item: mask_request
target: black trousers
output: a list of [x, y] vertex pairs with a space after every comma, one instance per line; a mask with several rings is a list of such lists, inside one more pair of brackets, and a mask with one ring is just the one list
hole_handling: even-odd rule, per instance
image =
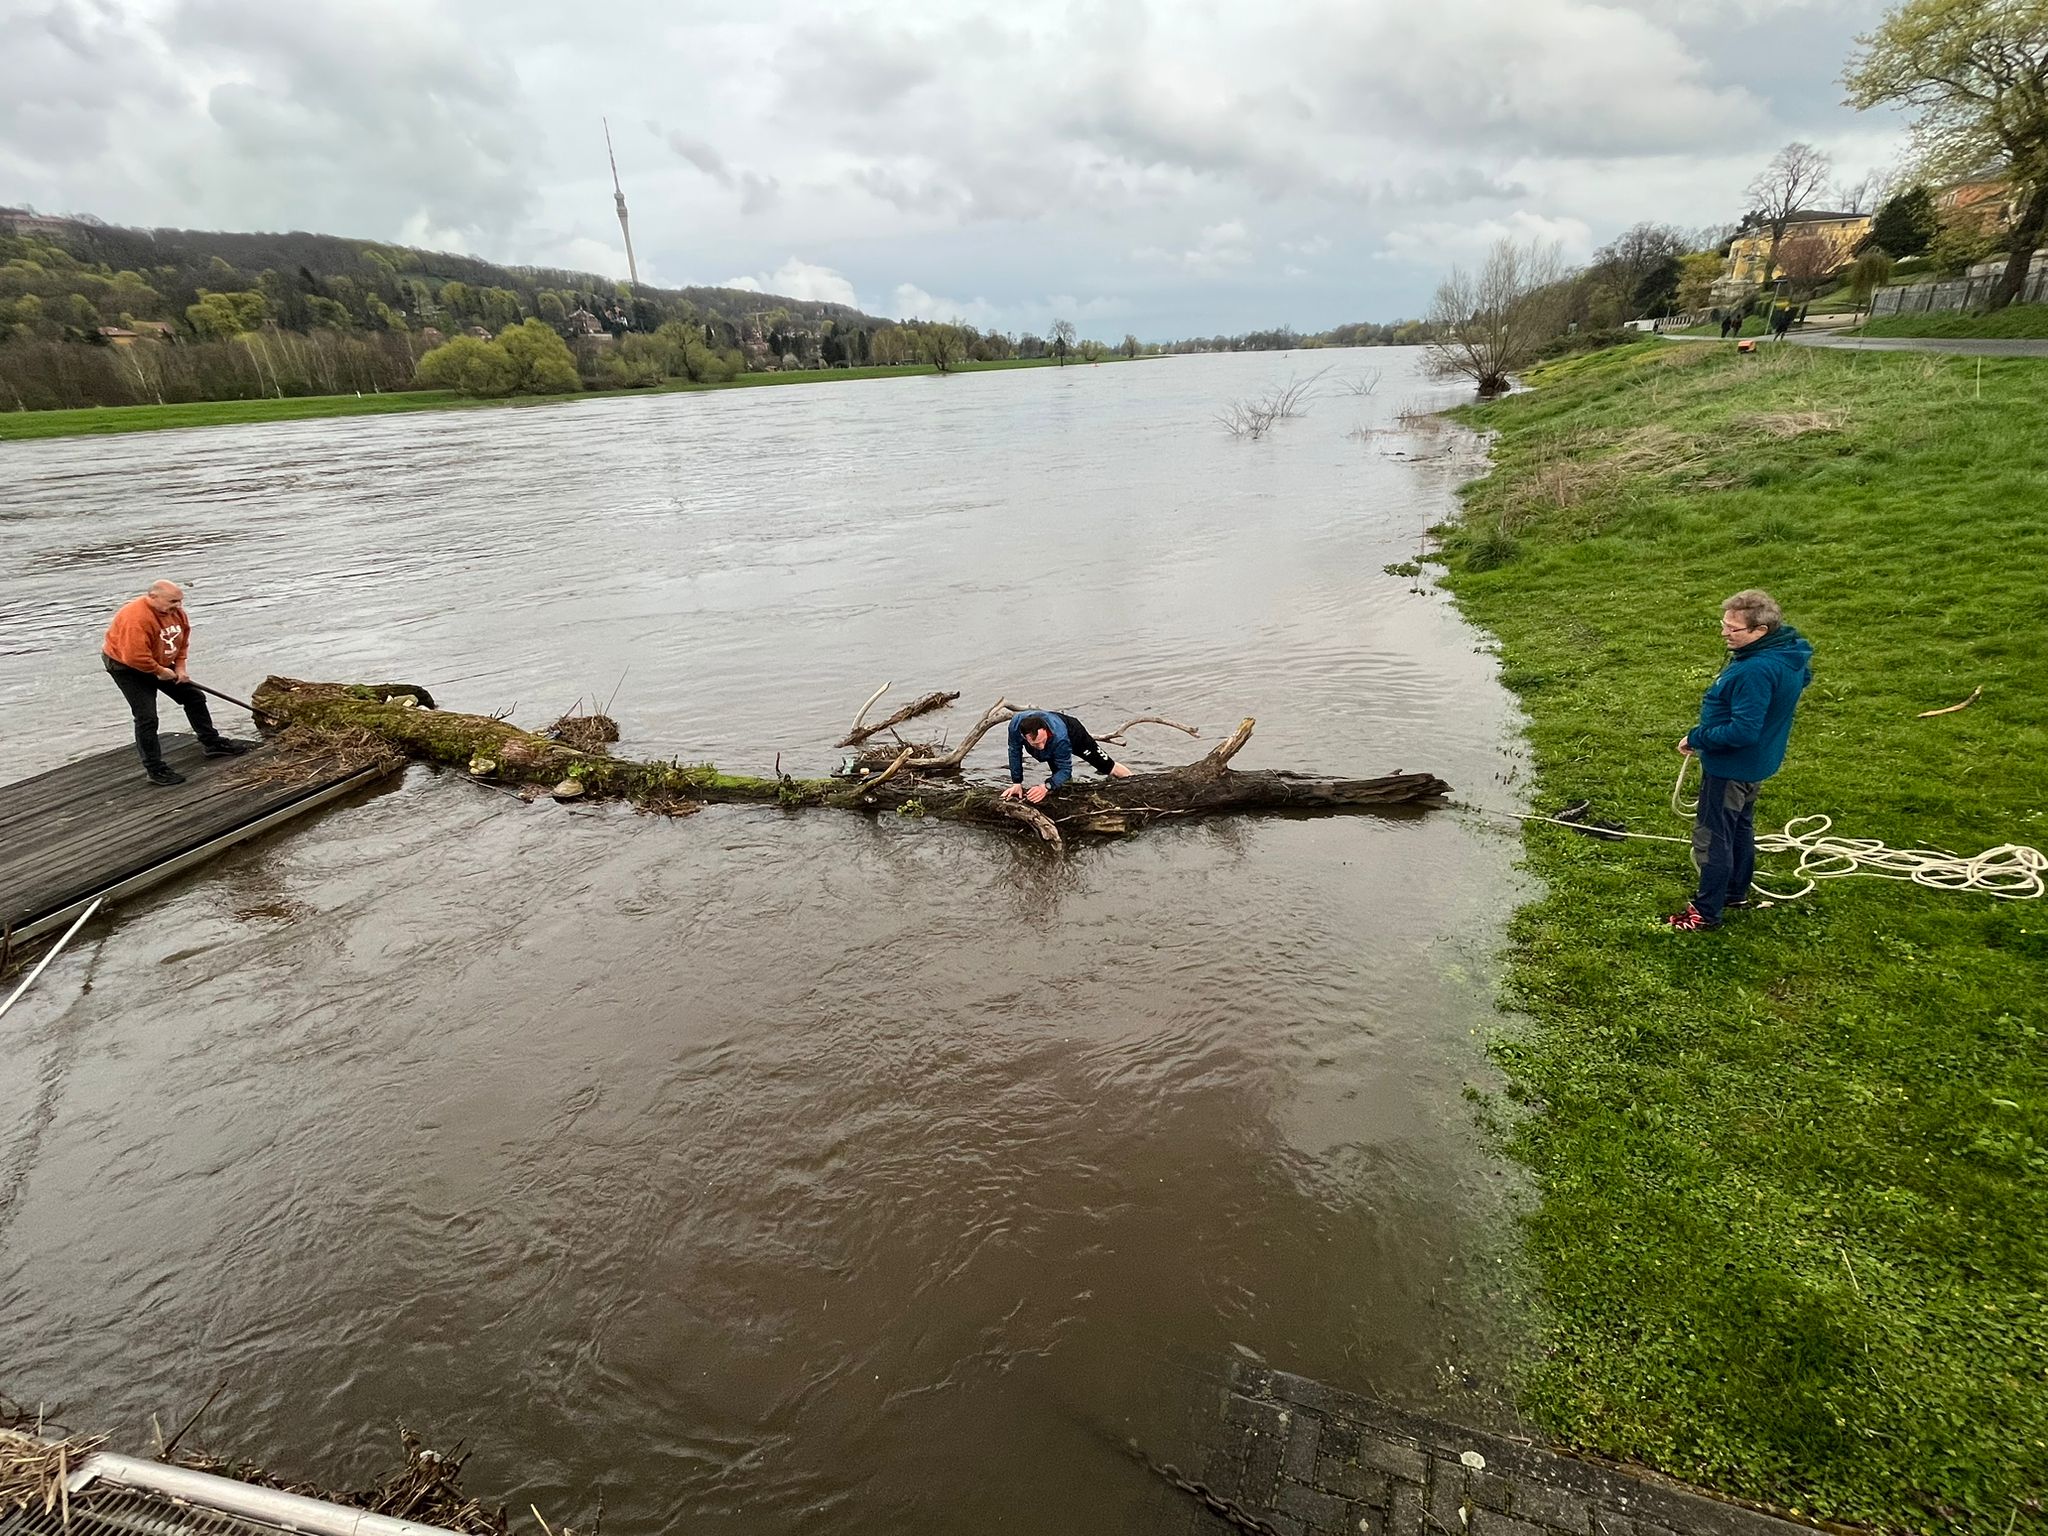
[[1065, 724], [1072, 753], [1087, 762], [1100, 773], [1108, 774], [1115, 764], [1081, 721], [1069, 715], [1061, 714], [1057, 717]]
[[1703, 774], [1692, 842], [1693, 859], [1700, 872], [1700, 883], [1692, 905], [1710, 921], [1719, 921], [1728, 902], [1748, 899], [1756, 862], [1754, 815], [1760, 786], [1758, 782], [1741, 781]]
[[194, 685], [163, 680], [103, 655], [103, 664], [131, 708], [137, 749], [146, 768], [162, 764], [156, 696], [160, 691], [181, 706], [202, 744], [219, 739], [203, 693]]

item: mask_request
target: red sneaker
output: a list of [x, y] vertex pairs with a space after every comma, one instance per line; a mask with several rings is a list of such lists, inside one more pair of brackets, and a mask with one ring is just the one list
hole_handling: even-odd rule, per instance
[[1666, 916], [1662, 921], [1665, 925], [1681, 932], [1692, 932], [1711, 931], [1719, 928], [1721, 923], [1705, 917], [1691, 902], [1682, 912]]

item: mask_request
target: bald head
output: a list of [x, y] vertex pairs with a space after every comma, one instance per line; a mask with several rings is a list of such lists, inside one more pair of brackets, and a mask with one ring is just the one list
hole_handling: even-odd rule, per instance
[[166, 580], [158, 580], [151, 585], [144, 597], [157, 613], [166, 613], [181, 606], [183, 595], [182, 588], [176, 583]]

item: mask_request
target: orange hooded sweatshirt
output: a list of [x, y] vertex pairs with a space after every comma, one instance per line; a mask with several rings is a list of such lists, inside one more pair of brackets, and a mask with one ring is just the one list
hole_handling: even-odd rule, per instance
[[106, 633], [102, 652], [114, 661], [154, 676], [158, 670], [174, 670], [185, 661], [189, 648], [190, 622], [181, 605], [161, 615], [140, 595], [118, 609]]

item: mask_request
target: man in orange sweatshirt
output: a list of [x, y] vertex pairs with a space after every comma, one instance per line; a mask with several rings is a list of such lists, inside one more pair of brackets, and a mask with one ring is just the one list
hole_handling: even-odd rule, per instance
[[203, 692], [190, 682], [186, 667], [191, 625], [182, 605], [183, 592], [177, 584], [161, 580], [116, 611], [103, 642], [103, 664], [126, 699], [133, 715], [136, 743], [150, 781], [161, 786], [184, 782], [184, 777], [165, 763], [159, 746], [156, 696], [160, 691], [182, 706], [207, 756], [239, 755], [250, 750], [249, 744], [221, 736], [213, 725]]

